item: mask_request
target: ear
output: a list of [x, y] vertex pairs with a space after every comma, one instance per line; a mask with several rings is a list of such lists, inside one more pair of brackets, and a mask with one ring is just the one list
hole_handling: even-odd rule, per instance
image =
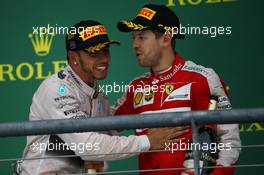
[[75, 51], [68, 51], [67, 56], [68, 54], [69, 64], [72, 65], [78, 65], [79, 63], [79, 59], [78, 58], [79, 56], [77, 52]]
[[170, 32], [165, 32], [163, 36], [163, 46], [166, 47], [167, 47], [171, 45], [172, 35], [171, 36]]

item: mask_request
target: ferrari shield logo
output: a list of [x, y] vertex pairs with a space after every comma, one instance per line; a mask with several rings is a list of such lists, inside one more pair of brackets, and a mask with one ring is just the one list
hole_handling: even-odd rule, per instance
[[173, 92], [174, 88], [174, 86], [170, 84], [169, 84], [165, 86], [165, 92], [169, 95]]

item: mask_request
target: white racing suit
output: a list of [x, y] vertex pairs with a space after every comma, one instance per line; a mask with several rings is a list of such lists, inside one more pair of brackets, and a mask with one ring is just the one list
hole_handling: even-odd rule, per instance
[[[136, 154], [125, 154], [103, 155], [109, 153], [132, 152], [148, 151], [150, 144], [146, 135], [140, 136], [131, 136], [127, 137], [121, 136], [110, 136], [108, 132], [87, 132], [83, 133], [75, 133], [52, 135], [46, 135], [28, 136], [26, 145], [23, 156], [24, 159], [31, 158], [43, 158], [47, 156], [76, 155], [79, 157], [43, 159], [27, 160], [23, 160], [19, 167], [20, 173], [22, 175], [54, 175], [76, 173], [82, 173], [83, 167], [83, 160], [96, 160], [100, 161], [121, 159], [129, 157]], [[62, 71], [53, 75], [44, 81], [42, 83], [34, 95], [32, 105], [31, 105], [29, 118], [31, 121], [36, 120], [42, 120], [63, 119], [89, 117], [97, 117], [110, 115], [110, 108], [106, 96], [97, 89], [99, 89], [97, 83], [95, 88], [92, 88], [85, 84], [74, 72], [69, 65]], [[86, 156], [92, 154], [104, 154], [99, 156]]]

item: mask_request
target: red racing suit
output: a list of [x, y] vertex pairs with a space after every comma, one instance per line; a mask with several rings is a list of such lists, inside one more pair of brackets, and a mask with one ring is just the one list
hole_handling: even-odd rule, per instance
[[[195, 110], [207, 110], [209, 102], [210, 96], [214, 95], [219, 97], [218, 109], [231, 109], [230, 103], [218, 76], [212, 69], [201, 66], [189, 61], [184, 61], [177, 53], [175, 59], [175, 60], [169, 69], [156, 75], [151, 72], [144, 75], [133, 80], [128, 87], [127, 91], [117, 102], [114, 109], [116, 115], [129, 114], [155, 113], [188, 111]], [[148, 169], [173, 168], [184, 168], [183, 164], [185, 156], [185, 151], [175, 151], [177, 152], [141, 153], [139, 156], [139, 170]], [[236, 124], [227, 124], [225, 125], [216, 125], [216, 133], [221, 143], [227, 143], [235, 147], [241, 146], [238, 125]], [[233, 148], [229, 150], [220, 150], [216, 164], [222, 166], [228, 166], [235, 163], [238, 159], [240, 148]], [[182, 171], [177, 171], [169, 171], [142, 173], [142, 175], [180, 175]], [[219, 168], [213, 170], [213, 174], [224, 175], [233, 174], [234, 168]], [[137, 129], [135, 134], [140, 135], [145, 134], [149, 130], [147, 129]], [[191, 137], [191, 129], [189, 132], [180, 136], [186, 138], [185, 142], [186, 144]]]

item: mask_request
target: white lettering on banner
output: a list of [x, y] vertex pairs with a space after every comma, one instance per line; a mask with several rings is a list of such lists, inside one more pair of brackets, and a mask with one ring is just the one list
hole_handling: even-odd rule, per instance
[[[59, 71], [64, 68], [67, 64], [67, 60], [64, 60], [60, 61], [52, 61], [51, 63], [41, 62], [37, 62], [33, 63], [25, 62], [19, 63], [16, 67], [12, 64], [0, 64], [0, 82], [13, 81], [19, 80], [26, 81], [32, 79], [43, 80], [45, 79], [54, 73], [58, 72]], [[49, 66], [46, 64], [48, 64], [52, 66], [52, 70], [47, 70], [49, 71], [44, 72], [45, 67]]]
[[178, 5], [183, 6], [189, 5], [198, 6], [196, 5], [207, 4], [217, 4], [236, 2], [239, 0], [167, 0], [167, 4], [166, 5], [170, 7], [176, 6], [176, 2], [178, 2], [177, 6]]

